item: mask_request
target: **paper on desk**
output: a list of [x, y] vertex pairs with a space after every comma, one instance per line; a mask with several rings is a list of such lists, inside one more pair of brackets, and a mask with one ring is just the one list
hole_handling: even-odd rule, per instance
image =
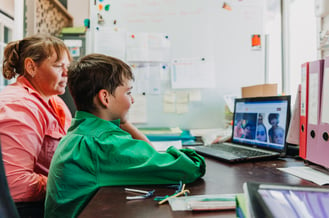
[[329, 175], [323, 173], [312, 168], [306, 166], [302, 166], [300, 167], [295, 167], [281, 168], [277, 168], [280, 170], [291, 174], [306, 180], [311, 181], [319, 185], [322, 185], [329, 184]]
[[235, 200], [236, 194], [213, 194], [209, 195], [199, 195], [180, 197], [172, 198], [168, 199], [170, 205], [173, 211], [181, 211], [202, 210], [234, 210], [236, 205], [236, 201]]
[[153, 146], [154, 146], [156, 150], [160, 152], [164, 152], [171, 146], [173, 146], [177, 148], [177, 149], [181, 149], [182, 147], [182, 141], [180, 140], [174, 140], [170, 141], [153, 141], [151, 142]]
[[191, 135], [196, 136], [201, 136], [203, 141], [205, 145], [210, 145], [214, 140], [220, 136], [221, 136], [224, 138], [228, 136], [231, 136], [232, 129], [231, 128], [227, 129], [221, 128], [213, 129], [191, 129], [190, 131]]

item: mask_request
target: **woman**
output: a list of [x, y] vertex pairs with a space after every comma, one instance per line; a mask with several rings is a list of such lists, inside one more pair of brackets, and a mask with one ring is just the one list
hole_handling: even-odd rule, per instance
[[6, 87], [0, 94], [0, 134], [2, 145], [3, 160], [5, 167], [8, 183], [12, 197], [15, 202], [26, 202], [43, 200], [45, 196], [48, 171], [51, 159], [60, 139], [65, 135], [72, 119], [70, 111], [62, 100], [57, 95], [64, 94], [67, 81], [67, 68], [71, 61], [71, 57], [68, 49], [63, 42], [58, 38], [46, 35], [35, 35], [16, 41], [10, 42], [6, 47], [4, 51], [3, 68], [3, 76], [7, 79], [11, 79], [18, 76], [16, 82]]

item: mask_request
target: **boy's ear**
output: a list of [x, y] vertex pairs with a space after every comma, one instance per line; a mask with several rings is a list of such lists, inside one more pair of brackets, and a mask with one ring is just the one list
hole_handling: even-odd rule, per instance
[[107, 108], [109, 104], [110, 100], [110, 94], [107, 90], [103, 89], [101, 89], [98, 93], [98, 98], [100, 102], [101, 106], [102, 106]]
[[36, 65], [34, 61], [30, 58], [26, 58], [24, 61], [24, 66], [25, 70], [29, 76], [30, 75], [33, 78], [35, 76], [36, 72]]

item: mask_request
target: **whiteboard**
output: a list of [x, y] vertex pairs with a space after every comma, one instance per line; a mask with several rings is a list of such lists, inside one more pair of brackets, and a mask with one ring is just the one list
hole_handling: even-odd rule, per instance
[[[264, 11], [264, 0], [234, 0], [227, 1], [217, 0], [91, 0], [90, 4], [91, 12], [90, 39], [92, 52], [94, 51], [96, 42], [94, 32], [99, 28], [107, 27], [131, 33], [157, 33], [166, 34], [170, 40], [170, 59], [212, 58], [214, 65], [214, 86], [199, 89], [201, 94], [201, 100], [188, 103], [188, 113], [165, 113], [163, 107], [163, 95], [166, 90], [172, 91], [171, 83], [163, 82], [162, 86], [163, 92], [156, 95], [146, 95], [147, 113], [147, 122], [139, 125], [144, 126], [163, 126], [187, 128], [216, 128], [224, 126], [225, 95], [233, 95], [240, 96], [242, 86], [246, 86], [264, 83], [264, 48], [255, 49], [251, 48], [251, 35], [256, 34], [262, 35], [264, 31], [263, 17]], [[232, 10], [222, 8], [224, 3], [228, 4]], [[98, 16], [102, 16], [103, 22], [98, 24]], [[102, 9], [98, 8], [100, 4], [104, 5]], [[104, 34], [105, 38], [111, 37]], [[108, 10], [103, 9], [106, 5]]]

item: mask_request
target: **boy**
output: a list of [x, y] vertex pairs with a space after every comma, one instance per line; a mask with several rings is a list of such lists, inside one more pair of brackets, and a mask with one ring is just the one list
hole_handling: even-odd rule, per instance
[[271, 143], [275, 143], [273, 138], [274, 134], [274, 130], [277, 126], [278, 128], [279, 120], [279, 114], [277, 113], [270, 113], [268, 117], [268, 121], [269, 123], [272, 127], [270, 128], [268, 134], [269, 132], [269, 140]]
[[284, 129], [282, 127], [278, 126], [279, 127], [274, 128], [273, 133], [273, 137], [272, 135], [273, 141], [273, 143], [279, 144], [283, 144], [284, 142]]
[[[131, 94], [133, 75], [129, 66], [120, 60], [100, 54], [89, 54], [70, 67], [68, 74], [68, 85], [78, 110], [66, 135], [61, 141], [53, 157], [48, 178], [45, 208], [45, 217], [76, 217], [100, 186], [154, 184], [177, 184], [180, 180], [187, 184], [205, 175], [205, 159], [189, 149], [178, 150], [174, 147], [169, 147], [166, 153], [159, 153], [145, 140], [138, 140], [133, 138], [143, 138], [137, 130], [137, 128], [133, 137], [122, 128], [133, 129], [132, 125], [127, 122], [127, 113], [133, 101]], [[125, 125], [120, 128], [120, 122]]]

